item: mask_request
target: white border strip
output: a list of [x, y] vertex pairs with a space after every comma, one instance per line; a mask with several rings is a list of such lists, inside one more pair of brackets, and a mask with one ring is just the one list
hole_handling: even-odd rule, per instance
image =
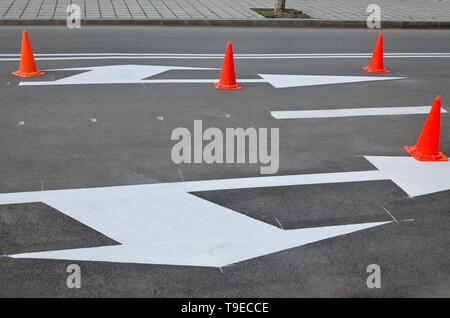
[[[113, 59], [223, 59], [224, 54], [196, 54], [174, 53], [63, 53], [59, 54], [34, 54], [36, 60], [90, 60]], [[316, 54], [234, 54], [234, 58], [239, 59], [325, 59], [348, 58], [369, 58], [373, 55], [370, 53], [318, 53]], [[450, 58], [450, 53], [384, 53], [385, 58], [434, 58], [438, 57], [445, 58]], [[20, 54], [0, 54], [0, 61], [16, 61], [20, 60]]]
[[[399, 115], [418, 114], [427, 114], [430, 112], [431, 106], [413, 106], [411, 107], [390, 107], [368, 108], [333, 109], [315, 110], [284, 111], [272, 111], [271, 114], [275, 119], [293, 119], [316, 118], [327, 118], [344, 117], [367, 116]], [[445, 109], [441, 107], [441, 113], [448, 113]]]
[[[210, 54], [200, 53], [131, 53], [43, 53], [41, 54], [34, 54], [34, 56], [42, 57], [47, 56], [203, 56], [222, 57], [225, 55], [221, 54], [209, 53]], [[295, 56], [367, 56], [372, 56], [372, 53], [286, 53], [288, 54], [280, 53], [273, 53], [269, 54], [261, 53], [247, 54], [244, 53], [240, 54], [234, 54], [234, 56], [240, 56], [244, 57], [249, 56], [262, 56], [266, 57], [279, 56], [288, 56], [286, 57]], [[425, 52], [421, 53], [384, 53], [385, 56], [421, 56], [425, 55], [430, 56], [450, 56], [450, 52], [434, 53], [428, 53]], [[0, 54], [0, 57], [20, 57], [20, 54], [15, 53], [13, 54]]]

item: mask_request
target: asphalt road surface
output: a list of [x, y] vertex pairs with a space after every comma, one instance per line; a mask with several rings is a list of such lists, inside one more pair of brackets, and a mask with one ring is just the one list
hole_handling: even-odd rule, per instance
[[[275, 119], [270, 111], [429, 106], [439, 93], [445, 110], [450, 99], [450, 57], [430, 54], [450, 52], [450, 32], [446, 30], [383, 30], [385, 53], [428, 53], [420, 57], [386, 57], [385, 64], [390, 74], [370, 74], [360, 69], [369, 63], [370, 57], [293, 58], [292, 54], [333, 54], [372, 53], [379, 31], [370, 30], [143, 27], [83, 27], [76, 31], [61, 27], [27, 27], [34, 54], [58, 54], [45, 59], [36, 55], [38, 67], [47, 74], [25, 80], [10, 74], [20, 66], [15, 55], [20, 52], [21, 27], [1, 26], [0, 38], [0, 193], [70, 189], [236, 178], [260, 177], [260, 164], [175, 164], [171, 159], [171, 133], [177, 126], [193, 130], [194, 120], [203, 120], [203, 128], [279, 128], [280, 160], [277, 176], [377, 170], [364, 156], [409, 156], [402, 146], [414, 145], [426, 118], [426, 114], [343, 117], [339, 118]], [[192, 192], [198, 197], [284, 230], [386, 221], [390, 223], [218, 267], [1, 257], [0, 262], [0, 296], [75, 297], [85, 296], [196, 297], [450, 297], [449, 190], [412, 197], [391, 180], [240, 188]], [[46, 85], [18, 86], [20, 82], [54, 81], [82, 73], [78, 70], [50, 71], [56, 69], [129, 64], [208, 68], [213, 70], [168, 70], [148, 79], [205, 79], [218, 78], [227, 41], [232, 41], [235, 55], [255, 54], [256, 58], [235, 58], [238, 79], [259, 79], [258, 74], [324, 75], [341, 76], [406, 77], [394, 80], [280, 88], [261, 82], [242, 82], [242, 91], [219, 91], [209, 83], [144, 83], [85, 85]], [[0, 255], [117, 245], [121, 243], [41, 201], [0, 205]], [[441, 120], [441, 150], [450, 156], [450, 115], [443, 113]], [[66, 284], [69, 264], [78, 264], [81, 269], [81, 289], [69, 289]], [[378, 264], [381, 270], [381, 288], [367, 288], [369, 264]], [[285, 58], [270, 58], [261, 54], [286, 54]], [[153, 58], [143, 58], [136, 54], [162, 54]], [[91, 58], [74, 58], [76, 52]], [[131, 53], [125, 59], [114, 53]], [[186, 222], [185, 228], [199, 225]], [[99, 53], [113, 53], [107, 58]], [[194, 58], [186, 54], [201, 54]]]

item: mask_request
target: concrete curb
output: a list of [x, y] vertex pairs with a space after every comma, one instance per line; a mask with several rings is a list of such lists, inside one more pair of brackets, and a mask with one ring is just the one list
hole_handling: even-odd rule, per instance
[[[298, 28], [367, 28], [366, 21], [349, 21], [310, 19], [213, 19], [209, 20], [185, 19], [86, 19], [82, 21], [82, 25], [137, 25], [160, 26], [216, 26], [239, 27], [275, 27]], [[384, 21], [381, 28], [410, 29], [450, 29], [450, 22], [414, 21]], [[0, 25], [66, 25], [66, 19], [0, 19]]]

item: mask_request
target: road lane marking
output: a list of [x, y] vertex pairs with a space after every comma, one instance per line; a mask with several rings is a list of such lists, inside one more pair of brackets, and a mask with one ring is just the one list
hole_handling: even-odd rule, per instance
[[[317, 118], [328, 118], [345, 117], [368, 116], [400, 115], [417, 114], [427, 114], [430, 112], [431, 106], [412, 106], [410, 107], [387, 107], [365, 108], [332, 109], [314, 110], [283, 111], [271, 111], [272, 116], [277, 119], [294, 119]], [[445, 109], [441, 107], [441, 113], [448, 113]]]
[[[386, 180], [390, 178], [378, 170], [369, 170], [367, 171], [341, 172], [292, 175], [259, 177], [237, 178], [180, 182], [117, 186], [61, 190], [49, 190], [44, 193], [38, 191], [10, 193], [0, 193], [0, 204], [13, 204], [39, 202], [43, 199], [43, 195], [63, 195], [72, 193], [95, 193], [100, 196], [106, 193], [129, 193], [147, 191], [158, 189], [164, 190], [173, 189], [188, 193], [193, 192], [227, 190], [250, 188], [279, 187], [288, 186], [336, 183], [357, 182]], [[408, 159], [415, 159], [406, 157]]]
[[0, 193], [0, 204], [13, 204], [39, 202], [44, 194], [54, 195], [75, 192], [85, 193], [92, 192], [101, 195], [106, 191], [111, 192], [129, 193], [145, 191], [156, 189], [175, 189], [188, 193], [192, 192], [256, 188], [292, 186], [319, 184], [357, 182], [391, 180], [395, 183], [411, 197], [429, 194], [450, 189], [450, 162], [420, 162], [411, 157], [405, 156], [398, 157], [382, 156], [363, 156], [379, 170], [322, 173], [275, 176], [240, 178], [163, 183], [90, 188], [63, 190], [50, 190], [43, 192], [35, 191], [30, 192]]
[[[223, 59], [224, 54], [197, 54], [175, 53], [62, 53], [60, 54], [35, 54], [35, 59], [43, 61], [74, 60], [96, 60], [119, 59]], [[319, 53], [297, 54], [236, 54], [234, 54], [234, 59], [337, 59], [370, 58], [373, 53]], [[443, 52], [441, 53], [385, 53], [384, 58], [450, 58], [450, 53]], [[0, 61], [20, 61], [20, 54], [0, 54]]]
[[[63, 71], [85, 71], [78, 74], [52, 81], [21, 81], [18, 86], [70, 85], [117, 84], [179, 84], [184, 83], [188, 84], [199, 83], [213, 83], [218, 81], [218, 79], [146, 79], [153, 76], [172, 70], [218, 70], [214, 68], [187, 67], [175, 66], [147, 65], [130, 65], [118, 65], [96, 66], [45, 70], [48, 72]], [[277, 88], [282, 88], [321, 85], [388, 80], [404, 79], [406, 77], [385, 77], [363, 76], [343, 76], [321, 75], [301, 75], [279, 74], [257, 74], [262, 78], [250, 79], [238, 79], [237, 82], [248, 83], [268, 83]]]
[[450, 189], [450, 162], [419, 162], [410, 157], [387, 157], [365, 156], [378, 170], [297, 175], [198, 181], [158, 184], [82, 189], [56, 190], [0, 194], [0, 204], [42, 202], [120, 243], [121, 245], [16, 254], [8, 256], [16, 258], [31, 258], [177, 265], [219, 267], [338, 236], [394, 222], [390, 221], [284, 230], [193, 195], [188, 192], [297, 185], [384, 180], [391, 180], [411, 196], [422, 195]]
[[[224, 53], [122, 53], [115, 52], [111, 53], [37, 53], [33, 56], [43, 57], [48, 56], [113, 56], [177, 56], [208, 56], [215, 57], [224, 56]], [[235, 56], [269, 56], [267, 57], [276, 56], [340, 56], [372, 56], [373, 53], [369, 52], [370, 53], [246, 53], [236, 53]], [[420, 56], [424, 55], [437, 56], [446, 56], [450, 55], [450, 52], [424, 52], [408, 53], [404, 52], [390, 53], [385, 52], [384, 56], [396, 56], [400, 55], [405, 56]], [[0, 54], [0, 57], [20, 57], [20, 53], [8, 53], [6, 54]]]
[[15, 258], [30, 258], [151, 264], [216, 267], [220, 267], [315, 242], [391, 223], [393, 221], [376, 222], [284, 230], [188, 193], [176, 187], [154, 187], [143, 189], [120, 188], [110, 187], [99, 192], [94, 189], [88, 189], [53, 191], [40, 191], [39, 201], [53, 208], [120, 243], [120, 245], [15, 254], [9, 256]]

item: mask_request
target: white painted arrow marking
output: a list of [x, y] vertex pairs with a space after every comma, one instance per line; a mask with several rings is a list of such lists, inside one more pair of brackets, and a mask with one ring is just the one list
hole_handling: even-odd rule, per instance
[[41, 201], [121, 243], [121, 245], [101, 247], [30, 253], [10, 255], [15, 258], [36, 258], [135, 263], [219, 267], [321, 240], [385, 224], [390, 222], [382, 222], [313, 228], [285, 231], [197, 197], [190, 194], [177, 191], [157, 190], [132, 192], [126, 191], [122, 193], [105, 189], [101, 196], [92, 192], [72, 191], [59, 195], [51, 195]]
[[311, 75], [293, 75], [271, 74], [257, 74], [266, 80], [269, 83], [276, 88], [280, 88], [295, 87], [306, 86], [323, 85], [332, 84], [351, 83], [358, 82], [375, 81], [388, 80], [399, 79], [403, 79], [406, 77], [381, 77], [359, 76], [333, 76]]
[[433, 193], [448, 190], [450, 189], [450, 161], [444, 162], [420, 162], [411, 157], [393, 157], [371, 156], [366, 156], [365, 158], [398, 186], [404, 190], [410, 197], [414, 197]]
[[121, 245], [100, 247], [17, 254], [9, 256], [20, 258], [37, 258], [138, 263], [221, 267], [227, 265], [325, 239], [393, 222], [380, 222], [290, 230], [284, 230], [246, 216], [229, 209], [191, 195], [188, 192], [248, 188], [380, 180], [391, 180], [411, 196], [422, 195], [450, 189], [450, 162], [419, 162], [410, 157], [381, 157], [367, 156], [366, 158], [380, 170], [299, 175], [263, 177], [125, 186], [83, 189], [44, 191], [0, 194], [0, 204], [8, 204], [34, 202], [42, 202], [121, 243]]
[[[58, 69], [48, 70], [49, 71], [70, 71], [77, 70], [86, 72], [53, 81], [28, 81], [20, 82], [18, 86], [75, 85], [108, 84], [145, 84], [204, 83], [212, 83], [218, 81], [218, 79], [144, 79], [170, 70], [217, 70], [214, 68], [201, 68], [189, 67], [167, 66], [143, 65], [114, 65], [110, 66], [105, 66], [74, 68]], [[258, 74], [262, 79], [238, 79], [237, 82], [258, 83], [268, 83], [276, 88], [295, 87], [318, 85], [373, 81], [401, 79], [406, 77], [382, 77], [360, 76], [334, 76], [312, 75], [296, 75]]]
[[19, 86], [30, 85], [65, 85], [88, 84], [115, 84], [138, 83], [145, 83], [144, 79], [171, 70], [217, 70], [214, 68], [186, 67], [172, 66], [136, 65], [113, 65], [109, 66], [87, 67], [72, 68], [52, 69], [47, 71], [88, 71], [54, 81], [20, 82]]

